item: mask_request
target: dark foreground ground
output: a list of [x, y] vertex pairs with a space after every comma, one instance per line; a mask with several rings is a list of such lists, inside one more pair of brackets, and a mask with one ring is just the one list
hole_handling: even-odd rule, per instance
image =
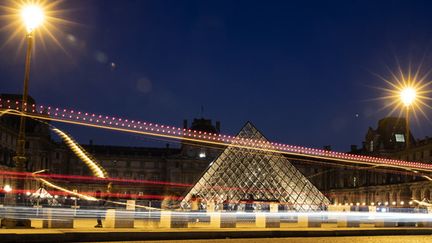
[[130, 241], [127, 243], [136, 243], [140, 242], [151, 243], [167, 243], [171, 242], [180, 243], [259, 243], [268, 243], [283, 243], [287, 242], [292, 243], [342, 243], [346, 242], [353, 243], [366, 243], [370, 242], [383, 243], [428, 243], [432, 242], [432, 236], [373, 236], [367, 237], [357, 236], [355, 237], [324, 237], [302, 238], [295, 237], [291, 238], [271, 238], [249, 239], [227, 239], [205, 240], [181, 240], [173, 241], [175, 240], [163, 241]]
[[239, 242], [243, 243], [262, 242], [311, 242], [315, 243], [338, 242], [377, 242], [381, 243], [394, 242], [432, 242], [432, 228], [387, 228], [383, 229], [373, 228], [368, 229], [344, 228], [329, 229], [317, 228], [298, 228], [289, 230], [259, 229], [219, 229], [215, 230], [207, 229], [177, 229], [155, 230], [129, 229], [102, 229], [89, 228], [80, 230], [74, 229], [0, 229], [0, 242], [107, 242], [111, 241], [124, 242], [142, 242], [146, 241], [161, 242], [204, 242], [208, 243], [215, 242]]

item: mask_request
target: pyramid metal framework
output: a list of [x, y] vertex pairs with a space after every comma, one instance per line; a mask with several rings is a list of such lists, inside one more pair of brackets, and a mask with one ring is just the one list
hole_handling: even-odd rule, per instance
[[[311, 211], [320, 210], [322, 206], [330, 204], [329, 200], [303, 175], [283, 155], [273, 152], [259, 151], [251, 149], [228, 146], [215, 161], [211, 163], [202, 176], [186, 195], [182, 202], [183, 208], [189, 208], [192, 195], [196, 195], [205, 202], [213, 202], [219, 204], [226, 200], [232, 203], [237, 203], [246, 200], [252, 195], [255, 201], [274, 201], [278, 202], [282, 205], [286, 205], [288, 210], [303, 211]], [[264, 141], [268, 141], [249, 121], [239, 133], [237, 137]]]

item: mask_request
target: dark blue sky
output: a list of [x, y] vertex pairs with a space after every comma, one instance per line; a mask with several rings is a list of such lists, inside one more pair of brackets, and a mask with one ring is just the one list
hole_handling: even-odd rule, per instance
[[[49, 40], [44, 48], [38, 40], [32, 68], [30, 93], [40, 103], [111, 115], [180, 126], [183, 120], [201, 116], [201, 106], [204, 106], [204, 117], [221, 121], [223, 133], [235, 134], [247, 120], [252, 121], [269, 139], [286, 143], [316, 147], [331, 145], [338, 150], [348, 150], [350, 144], [360, 144], [369, 126], [376, 127], [377, 120], [386, 115], [389, 110], [377, 112], [385, 103], [381, 101], [367, 101], [383, 94], [370, 86], [387, 86], [372, 73], [390, 76], [387, 66], [396, 71], [398, 60], [405, 68], [410, 62], [417, 64], [423, 60], [424, 70], [432, 69], [432, 56], [430, 52], [432, 41], [432, 3], [427, 1], [217, 1], [74, 0], [63, 2], [62, 7], [68, 10], [63, 16], [79, 24], [58, 25], [63, 31], [55, 33], [65, 52]], [[17, 44], [9, 43], [0, 50], [0, 93], [21, 93], [24, 53]], [[61, 125], [83, 143], [93, 138], [96, 144], [147, 145], [142, 137]], [[416, 138], [432, 134], [432, 127], [424, 117], [419, 117], [419, 123], [413, 122], [413, 131]], [[1, 31], [2, 44], [10, 32]]]

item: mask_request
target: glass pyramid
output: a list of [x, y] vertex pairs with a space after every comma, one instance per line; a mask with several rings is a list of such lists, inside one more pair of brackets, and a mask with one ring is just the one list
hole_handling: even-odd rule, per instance
[[[277, 202], [288, 210], [303, 211], [312, 211], [319, 210], [325, 205], [330, 203], [328, 199], [303, 175], [281, 154], [238, 147], [228, 146], [209, 166], [202, 176], [186, 195], [181, 204], [186, 208], [190, 208], [191, 197], [198, 197], [204, 202], [212, 202], [217, 205], [227, 201], [231, 203], [238, 204], [247, 200], [253, 197], [254, 202]], [[237, 136], [239, 138], [245, 138], [266, 141], [268, 141], [249, 121], [242, 129]]]

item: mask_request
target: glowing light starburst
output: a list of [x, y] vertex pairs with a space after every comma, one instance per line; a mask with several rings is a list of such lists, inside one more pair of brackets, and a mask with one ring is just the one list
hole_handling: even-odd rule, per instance
[[0, 3], [0, 18], [2, 26], [0, 29], [1, 32], [8, 32], [8, 37], [2, 44], [2, 48], [11, 43], [20, 43], [19, 48], [20, 50], [24, 44], [25, 38], [25, 33], [32, 34], [33, 38], [37, 38], [46, 50], [49, 42], [53, 42], [60, 48], [65, 51], [59, 40], [62, 25], [69, 25], [74, 23], [63, 18], [68, 10], [60, 9], [59, 5], [64, 1], [60, 0], [56, 1], [42, 0], [28, 0], [14, 1], [10, 0]]
[[429, 78], [430, 71], [421, 73], [421, 64], [414, 72], [410, 66], [406, 72], [399, 65], [397, 72], [390, 71], [390, 77], [386, 78], [380, 75], [376, 75], [387, 84], [387, 87], [376, 87], [385, 93], [382, 97], [376, 99], [379, 100], [385, 100], [385, 105], [379, 111], [390, 108], [389, 115], [393, 115], [395, 112], [401, 118], [406, 109], [410, 109], [416, 120], [418, 121], [418, 114], [423, 114], [421, 115], [431, 122], [426, 113], [425, 108], [432, 109], [432, 106], [428, 105], [428, 101], [432, 100], [429, 95], [432, 91], [429, 86], [432, 84], [432, 82]]
[[402, 90], [401, 90], [400, 94], [400, 98], [402, 102], [405, 106], [409, 106], [414, 102], [415, 102], [417, 91], [412, 87], [407, 87]]
[[32, 5], [27, 5], [22, 8], [21, 14], [23, 21], [26, 27], [28, 33], [30, 33], [43, 24], [45, 18], [43, 9], [40, 6], [31, 4]]

